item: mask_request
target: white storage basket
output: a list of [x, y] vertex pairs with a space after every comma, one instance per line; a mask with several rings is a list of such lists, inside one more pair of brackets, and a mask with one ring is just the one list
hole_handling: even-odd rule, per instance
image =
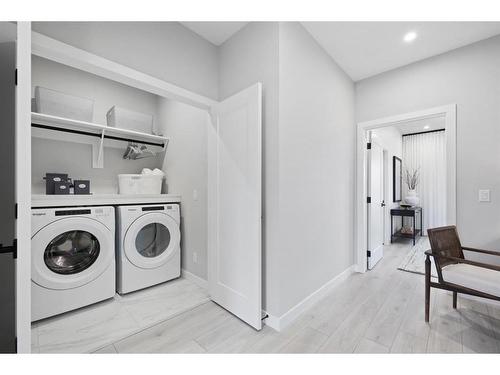
[[144, 133], [153, 134], [153, 116], [149, 114], [145, 114], [116, 106], [113, 106], [107, 113], [107, 126], [114, 127], [136, 131]]
[[46, 88], [37, 86], [35, 88], [35, 108], [36, 112], [70, 119], [88, 122], [93, 122], [93, 117], [94, 101], [91, 99], [83, 98]]
[[118, 176], [119, 194], [161, 194], [161, 191], [163, 176], [159, 175], [147, 174], [119, 174]]

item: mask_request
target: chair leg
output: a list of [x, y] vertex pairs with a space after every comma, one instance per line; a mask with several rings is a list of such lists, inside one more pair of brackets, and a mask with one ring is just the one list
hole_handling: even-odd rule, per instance
[[457, 307], [457, 292], [453, 292], [453, 308], [456, 309]]
[[425, 262], [425, 322], [429, 322], [430, 300], [430, 291], [431, 285], [430, 287], [431, 269], [431, 263], [430, 258], [431, 257], [427, 256]]

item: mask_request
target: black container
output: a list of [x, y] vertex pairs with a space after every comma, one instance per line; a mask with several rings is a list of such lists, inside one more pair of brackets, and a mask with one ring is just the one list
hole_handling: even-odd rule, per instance
[[74, 186], [74, 194], [77, 195], [86, 195], [90, 194], [90, 180], [74, 180], [73, 184]]
[[70, 194], [70, 192], [71, 182], [54, 182], [55, 190], [54, 194], [57, 195], [66, 195]]
[[64, 182], [64, 183], [68, 182], [68, 174], [58, 173], [46, 173], [46, 175], [44, 178], [46, 181], [46, 193], [47, 195], [51, 195], [56, 194], [55, 189], [55, 184], [59, 182]]

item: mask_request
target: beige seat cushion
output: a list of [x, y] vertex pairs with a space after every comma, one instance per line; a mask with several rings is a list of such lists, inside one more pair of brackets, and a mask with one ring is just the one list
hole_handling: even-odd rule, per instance
[[442, 270], [442, 274], [444, 281], [458, 285], [488, 294], [500, 297], [500, 271], [493, 270], [467, 264], [460, 263], [458, 264], [452, 264], [445, 266]]

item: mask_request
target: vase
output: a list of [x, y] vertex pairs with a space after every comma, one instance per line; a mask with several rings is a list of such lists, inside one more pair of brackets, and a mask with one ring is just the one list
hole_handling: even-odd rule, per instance
[[405, 202], [410, 205], [413, 206], [417, 206], [419, 203], [419, 197], [418, 197], [415, 189], [410, 189], [405, 197]]

